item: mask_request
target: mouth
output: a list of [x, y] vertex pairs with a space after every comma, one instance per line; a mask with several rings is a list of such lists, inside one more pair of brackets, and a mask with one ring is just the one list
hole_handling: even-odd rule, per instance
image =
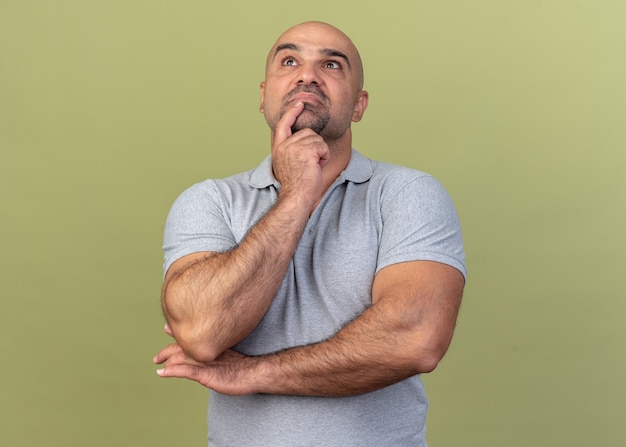
[[306, 104], [313, 104], [324, 105], [324, 100], [318, 94], [305, 92], [302, 92], [297, 94], [290, 98], [290, 102], [297, 101], [301, 101]]
[[308, 86], [299, 86], [286, 95], [285, 99], [285, 103], [291, 103], [295, 101], [302, 101], [306, 105], [324, 105], [328, 102], [328, 98], [326, 96], [323, 92], [318, 90], [316, 86], [306, 85]]

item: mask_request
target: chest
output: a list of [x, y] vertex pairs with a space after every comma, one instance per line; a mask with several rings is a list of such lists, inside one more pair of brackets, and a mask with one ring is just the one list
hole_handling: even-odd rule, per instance
[[331, 336], [371, 305], [371, 288], [377, 265], [381, 223], [376, 205], [364, 194], [355, 195], [355, 191], [346, 191], [343, 184], [326, 195], [310, 218], [278, 292], [266, 316], [244, 343], [247, 352], [259, 353], [320, 341]]

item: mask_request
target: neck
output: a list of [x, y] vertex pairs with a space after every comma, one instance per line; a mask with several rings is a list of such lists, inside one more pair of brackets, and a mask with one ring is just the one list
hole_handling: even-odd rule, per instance
[[[311, 212], [312, 213], [315, 209], [328, 189], [332, 184], [346, 168], [351, 158], [352, 151], [351, 142], [351, 134], [349, 129], [342, 138], [335, 140], [324, 139], [329, 148], [330, 154], [329, 159], [322, 169], [322, 187], [318, 198]], [[273, 143], [274, 137], [274, 132], [271, 136]]]
[[322, 168], [322, 173], [324, 188], [322, 195], [346, 167], [350, 161], [352, 149], [348, 146], [339, 150], [331, 148], [331, 156], [326, 165]]
[[323, 188], [321, 194], [322, 197], [328, 188], [345, 168], [349, 162], [351, 157], [352, 147], [351, 129], [348, 129], [340, 138], [334, 139], [324, 139], [329, 148], [330, 153], [330, 157], [327, 163], [323, 168], [322, 172], [323, 182]]
[[333, 183], [346, 168], [350, 160], [352, 151], [351, 148], [346, 148], [340, 151], [333, 151], [331, 148], [331, 156], [327, 164], [322, 169], [322, 187], [319, 198], [315, 203], [311, 210], [311, 214], [313, 213], [319, 204], [322, 198]]

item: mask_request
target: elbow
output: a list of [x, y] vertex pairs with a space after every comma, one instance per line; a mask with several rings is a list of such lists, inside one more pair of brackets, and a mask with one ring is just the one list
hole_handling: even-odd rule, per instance
[[206, 321], [198, 321], [186, 312], [184, 307], [179, 305], [177, 298], [184, 292], [178, 289], [178, 283], [175, 279], [164, 283], [162, 291], [161, 302], [163, 311], [166, 318], [169, 329], [169, 333], [187, 356], [193, 360], [202, 363], [207, 363], [212, 361], [221, 354], [210, 344], [205, 327]]
[[193, 360], [200, 363], [209, 363], [215, 360], [224, 350], [219, 348], [213, 344], [201, 333], [188, 325], [180, 325], [172, 330], [174, 338], [185, 354]]
[[433, 346], [422, 346], [414, 352], [415, 366], [418, 374], [433, 372], [437, 367], [447, 352], [448, 344], [436, 344]]
[[164, 313], [173, 337], [186, 355], [193, 360], [202, 363], [208, 363], [213, 361], [233, 344], [228, 344], [230, 340], [224, 337], [219, 324], [211, 318], [207, 317], [210, 311], [200, 312], [186, 303], [193, 302], [194, 298], [181, 282], [178, 275], [164, 283], [161, 300]]
[[418, 363], [417, 368], [419, 374], [424, 374], [432, 372], [436, 369], [440, 361], [443, 356], [440, 356], [432, 354], [423, 354], [419, 359]]
[[186, 355], [197, 362], [205, 364], [212, 362], [222, 353], [217, 350], [211, 349], [205, 346], [198, 346], [197, 344], [193, 344], [186, 347], [181, 346]]
[[422, 331], [413, 339], [414, 341], [412, 353], [415, 360], [415, 366], [419, 373], [429, 373], [434, 371], [446, 354], [451, 343], [452, 339], [452, 332], [432, 331]]
[[163, 307], [169, 329], [169, 333], [187, 356], [193, 360], [202, 363], [207, 363], [216, 359], [225, 349], [219, 349], [212, 340], [215, 338], [208, 335], [212, 333], [211, 329], [207, 327], [207, 320], [199, 321], [184, 315], [180, 315], [167, 308], [165, 300]]

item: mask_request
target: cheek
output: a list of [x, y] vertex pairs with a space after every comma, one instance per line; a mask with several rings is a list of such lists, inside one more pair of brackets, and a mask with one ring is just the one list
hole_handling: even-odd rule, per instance
[[266, 111], [279, 108], [282, 102], [282, 97], [284, 96], [279, 89], [275, 86], [271, 87], [266, 87], [263, 97], [263, 101], [262, 105], [265, 107]]
[[345, 94], [337, 99], [339, 100], [338, 106], [340, 107], [341, 111], [340, 113], [344, 116], [348, 117], [352, 117], [354, 113], [356, 105], [356, 99], [353, 94]]

